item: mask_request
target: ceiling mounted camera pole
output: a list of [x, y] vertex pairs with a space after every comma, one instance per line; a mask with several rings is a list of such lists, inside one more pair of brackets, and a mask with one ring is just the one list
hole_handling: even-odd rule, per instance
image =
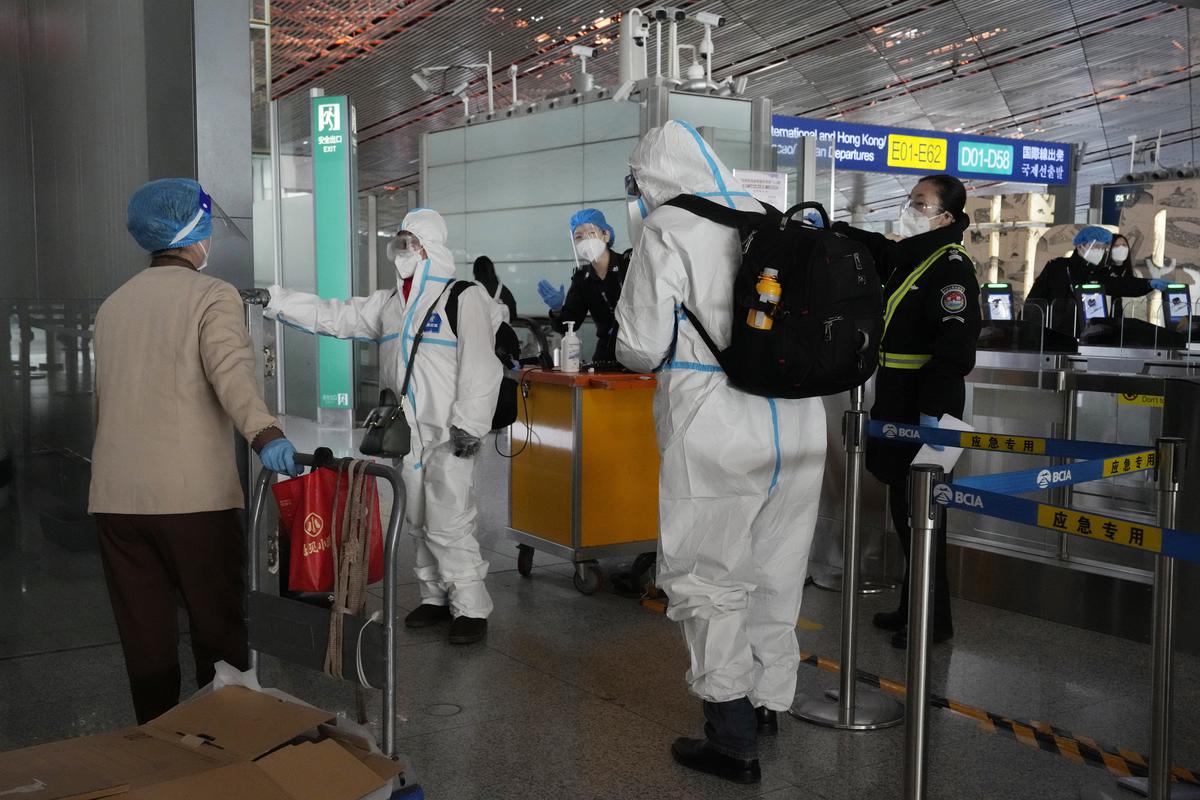
[[[438, 93], [428, 78], [437, 73], [444, 73], [453, 69], [486, 70], [486, 79], [488, 102], [488, 113], [493, 115], [495, 110], [493, 81], [492, 76], [492, 52], [488, 50], [486, 63], [436, 65], [420, 67], [417, 72], [412, 73], [410, 77], [424, 92], [432, 94]], [[457, 96], [460, 90], [456, 89], [450, 93]], [[464, 87], [468, 84], [464, 83]]]

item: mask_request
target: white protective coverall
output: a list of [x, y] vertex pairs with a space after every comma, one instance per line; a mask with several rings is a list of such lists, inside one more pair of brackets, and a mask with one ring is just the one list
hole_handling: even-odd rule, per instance
[[417, 268], [407, 302], [399, 288], [343, 301], [272, 287], [266, 314], [296, 328], [338, 338], [378, 341], [381, 385], [400, 394], [414, 337], [431, 306], [436, 305], [416, 355], [403, 411], [412, 431], [412, 451], [403, 459], [402, 472], [407, 497], [406, 520], [416, 541], [416, 572], [424, 605], [451, 605], [454, 616], [487, 618], [494, 606], [483, 582], [488, 568], [476, 540], [477, 512], [472, 495], [475, 459], [454, 457], [449, 433], [451, 425], [481, 439], [489, 433], [503, 370], [494, 352], [499, 309], [485, 291], [474, 285], [458, 296], [457, 337], [444, 313], [450, 285], [455, 279], [455, 260], [446, 245], [447, 231], [443, 218], [435, 211], [417, 208], [406, 215], [400, 228], [415, 235], [428, 256]]
[[674, 120], [643, 135], [630, 160], [648, 214], [631, 260], [617, 312], [617, 358], [629, 368], [642, 371], [659, 369], [654, 411], [661, 464], [659, 488], [660, 522], [658, 584], [670, 598], [667, 616], [681, 623], [690, 653], [689, 686], [701, 699], [721, 703], [748, 697], [755, 706], [784, 711], [794, 702], [799, 653], [795, 630], [818, 508], [826, 443], [824, 407], [820, 399], [778, 400], [752, 395], [733, 387], [680, 307], [683, 303], [698, 317], [720, 348], [728, 346], [732, 324], [746, 324], [732, 319], [732, 287], [741, 256], [738, 232], [662, 203], [682, 193], [698, 194], [749, 212], [762, 210], [690, 125]]

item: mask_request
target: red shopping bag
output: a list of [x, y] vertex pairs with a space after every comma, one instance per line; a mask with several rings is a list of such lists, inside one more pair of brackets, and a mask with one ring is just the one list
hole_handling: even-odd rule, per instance
[[[338, 473], [330, 469], [320, 468], [298, 477], [274, 484], [273, 491], [278, 504], [282, 529], [287, 532], [289, 552], [288, 590], [298, 592], [324, 592], [333, 590], [335, 569], [333, 559], [332, 539], [335, 489], [337, 493], [338, 526], [342, 522], [349, 485], [347, 480], [338, 481]], [[384, 570], [382, 530], [377, 483], [369, 478], [364, 489], [370, 500], [368, 583], [382, 581]]]

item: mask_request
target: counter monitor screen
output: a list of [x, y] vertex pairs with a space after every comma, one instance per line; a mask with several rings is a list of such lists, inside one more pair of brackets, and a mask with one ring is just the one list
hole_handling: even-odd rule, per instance
[[1172, 283], [1163, 292], [1163, 305], [1167, 326], [1173, 326], [1185, 321], [1190, 317], [1191, 313], [1190, 293], [1187, 285]]
[[1090, 321], [1108, 317], [1107, 301], [1102, 284], [1085, 284], [1077, 287], [1077, 291], [1084, 319]]
[[985, 318], [990, 321], [1007, 321], [1013, 319], [1013, 295], [1011, 285], [1003, 283], [988, 283], [983, 286], [984, 308]]

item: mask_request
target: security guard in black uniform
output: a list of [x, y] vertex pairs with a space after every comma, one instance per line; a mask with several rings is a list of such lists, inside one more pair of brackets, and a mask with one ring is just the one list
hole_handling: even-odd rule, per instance
[[[962, 418], [965, 401], [965, 376], [973, 369], [981, 323], [978, 285], [973, 262], [960, 244], [970, 220], [963, 212], [967, 195], [961, 182], [953, 176], [941, 174], [924, 177], [915, 185], [901, 211], [899, 231], [904, 238], [899, 242], [837, 222], [832, 228], [864, 244], [871, 252], [885, 290], [885, 324], [872, 418], [877, 420], [937, 426], [937, 419], [946, 414]], [[868, 471], [887, 485], [893, 519], [907, 557], [911, 538], [907, 492], [907, 473], [920, 445], [869, 439], [866, 457]], [[954, 636], [946, 564], [945, 515], [937, 532], [933, 630], [934, 642], [943, 642]], [[907, 568], [898, 611], [877, 613], [873, 621], [877, 627], [896, 632], [891, 643], [900, 649], [907, 646], [908, 573]]]

